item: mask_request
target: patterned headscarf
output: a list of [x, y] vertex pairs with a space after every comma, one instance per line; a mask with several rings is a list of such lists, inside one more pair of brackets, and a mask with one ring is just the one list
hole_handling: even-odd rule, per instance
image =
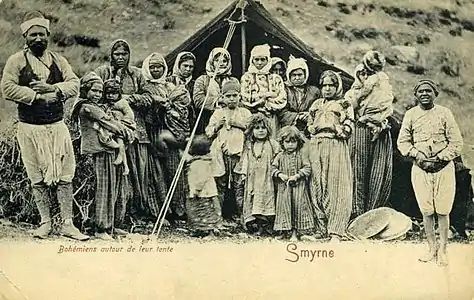
[[421, 85], [426, 84], [430, 85], [433, 90], [436, 97], [439, 95], [439, 91], [436, 83], [433, 81], [429, 79], [423, 79], [418, 82], [414, 88], [414, 94], [416, 97], [416, 93], [418, 89], [419, 89]]
[[[266, 44], [262, 45], [258, 45], [253, 48], [251, 52], [250, 59], [250, 65], [248, 69], [249, 74], [250, 73], [261, 74], [269, 74], [271, 67], [272, 67], [270, 50], [270, 46]], [[266, 57], [267, 59], [267, 64], [261, 69], [257, 69], [255, 65], [253, 63], [253, 59], [256, 57]]]
[[[194, 61], [192, 62], [196, 64], [196, 58], [194, 54], [190, 52], [182, 52], [177, 55], [177, 56], [173, 66], [172, 75], [181, 78], [180, 73], [180, 65], [184, 62], [190, 60]], [[191, 75], [184, 79], [184, 84], [188, 84], [192, 79], [192, 73]]]
[[376, 72], [383, 70], [386, 61], [384, 55], [378, 51], [370, 50], [365, 54], [363, 58], [363, 62], [366, 68], [371, 71]]
[[[147, 56], [143, 62], [141, 71], [143, 76], [147, 81], [157, 83], [159, 82], [162, 83], [166, 81], [166, 79], [168, 71], [168, 67], [165, 60], [163, 56], [159, 53], [155, 52]], [[153, 77], [151, 73], [149, 68], [151, 64], [158, 64], [164, 67], [164, 71], [161, 77], [156, 79], [154, 78]]]
[[[206, 71], [207, 75], [211, 77], [214, 75], [231, 75], [232, 68], [231, 57], [230, 53], [225, 49], [220, 47], [217, 47], [212, 50], [206, 63]], [[228, 62], [226, 69], [221, 71], [216, 74], [215, 73], [216, 71], [214, 66], [214, 62], [215, 58], [219, 55], [223, 55], [227, 58]]]
[[79, 97], [85, 99], [87, 98], [87, 94], [92, 87], [95, 83], [99, 83], [102, 85], [104, 84], [103, 81], [100, 76], [99, 76], [94, 72], [89, 72], [83, 76], [80, 80], [80, 84]]
[[307, 65], [306, 60], [303, 58], [295, 58], [294, 56], [290, 55], [287, 67], [286, 74], [287, 80], [289, 85], [294, 85], [291, 83], [290, 76], [291, 72], [296, 71], [294, 70], [300, 69], [304, 70], [305, 74], [305, 79], [303, 83], [304, 84], [306, 84], [309, 76], [309, 69]]
[[341, 99], [343, 96], [343, 89], [342, 80], [339, 74], [331, 70], [327, 70], [322, 73], [322, 74], [320, 78], [320, 85], [322, 85], [325, 78], [328, 77], [332, 80], [333, 83], [337, 85], [335, 95], [331, 98], [334, 99]]

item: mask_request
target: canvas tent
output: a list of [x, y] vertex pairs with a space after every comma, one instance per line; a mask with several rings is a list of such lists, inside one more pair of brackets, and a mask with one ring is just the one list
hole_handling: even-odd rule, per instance
[[176, 56], [183, 51], [191, 51], [197, 56], [196, 74], [203, 74], [208, 56], [212, 49], [216, 47], [222, 47], [229, 28], [229, 20], [239, 22], [243, 16], [245, 21], [238, 24], [228, 48], [232, 56], [233, 72], [234, 77], [240, 78], [248, 66], [248, 59], [250, 52], [255, 45], [267, 43], [272, 47], [272, 56], [278, 56], [287, 61], [290, 54], [296, 57], [302, 57], [306, 59], [310, 70], [310, 77], [308, 81], [316, 84], [321, 72], [328, 69], [340, 72], [343, 79], [345, 90], [349, 88], [353, 81], [352, 76], [339, 69], [316, 53], [307, 45], [293, 34], [269, 13], [259, 2], [252, 0], [236, 0], [206, 25], [166, 56], [167, 65], [173, 65]]
[[[206, 25], [166, 56], [167, 65], [173, 65], [176, 56], [183, 51], [191, 51], [197, 56], [197, 62], [195, 69], [195, 76], [204, 74], [206, 61], [211, 50], [216, 47], [222, 47], [227, 35], [229, 27], [229, 21], [240, 21], [243, 15], [246, 21], [238, 24], [228, 48], [232, 56], [233, 72], [234, 77], [240, 78], [248, 66], [248, 57], [252, 48], [256, 45], [266, 43], [272, 46], [272, 56], [277, 56], [287, 61], [291, 53], [296, 57], [302, 57], [306, 59], [310, 70], [309, 82], [319, 86], [318, 80], [322, 71], [330, 69], [340, 73], [343, 80], [345, 92], [349, 89], [353, 81], [353, 77], [335, 66], [320, 56], [301, 40], [294, 35], [270, 14], [259, 2], [252, 0], [236, 0]], [[392, 138], [394, 149], [392, 190], [389, 204], [394, 208], [412, 217], [421, 217], [411, 184], [411, 162], [401, 155], [396, 148], [396, 142], [404, 112], [398, 111], [390, 118]], [[456, 175], [457, 182], [456, 191], [456, 198], [451, 217], [452, 223], [459, 231], [463, 231], [465, 221], [467, 217], [468, 207], [474, 219], [474, 206], [470, 200], [473, 196], [471, 185], [471, 176], [467, 168], [458, 168]], [[471, 226], [474, 226], [474, 220], [470, 220]]]

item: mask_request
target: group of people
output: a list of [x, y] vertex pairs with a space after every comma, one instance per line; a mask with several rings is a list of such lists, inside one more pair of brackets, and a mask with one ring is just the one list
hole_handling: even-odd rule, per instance
[[[238, 223], [251, 234], [283, 236], [295, 241], [303, 237], [309, 240], [326, 237], [336, 240], [343, 239], [350, 220], [370, 210], [387, 204], [391, 188], [393, 148], [388, 118], [393, 112], [393, 96], [389, 78], [384, 71], [385, 59], [379, 51], [369, 51], [355, 69], [355, 81], [349, 91], [344, 91], [340, 74], [329, 69], [321, 73], [318, 87], [308, 83], [309, 69], [304, 59], [291, 56], [287, 62], [272, 55], [268, 45], [256, 45], [251, 52], [248, 69], [240, 79], [233, 77], [231, 55], [225, 48], [213, 48], [206, 63], [206, 72], [194, 81], [193, 74], [196, 58], [190, 51], [178, 54], [171, 73], [161, 53], [151, 53], [143, 62], [141, 69], [130, 65], [131, 47], [124, 39], [112, 43], [109, 62], [78, 79], [64, 57], [47, 49], [50, 22], [37, 13], [29, 14], [21, 27], [26, 43], [26, 48], [10, 57], [5, 66], [2, 84], [4, 98], [18, 103], [19, 124], [18, 137], [23, 161], [32, 184], [34, 198], [41, 216], [41, 223], [34, 236], [45, 238], [51, 232], [50, 189], [56, 190], [64, 223], [62, 234], [80, 240], [89, 239], [72, 224], [72, 181], [75, 171], [74, 153], [69, 133], [64, 121], [63, 104], [66, 99], [77, 97], [70, 118], [81, 126], [81, 154], [94, 156], [96, 178], [94, 223], [96, 237], [110, 240], [114, 234], [126, 234], [123, 225], [126, 214], [154, 222], [163, 206], [167, 193], [172, 185], [175, 189], [167, 215], [167, 221], [187, 220], [194, 236], [217, 234]], [[430, 247], [429, 260], [437, 255], [434, 239], [434, 214], [438, 214], [442, 245], [446, 245], [449, 212], [454, 198], [454, 169], [452, 160], [461, 153], [462, 138], [450, 110], [432, 103], [439, 91], [433, 81], [425, 80], [416, 85], [414, 93], [420, 105], [407, 112], [398, 141], [401, 154], [414, 157], [413, 186], [423, 214]], [[186, 168], [173, 183], [182, 158], [186, 160]], [[189, 152], [184, 152], [190, 142]]]

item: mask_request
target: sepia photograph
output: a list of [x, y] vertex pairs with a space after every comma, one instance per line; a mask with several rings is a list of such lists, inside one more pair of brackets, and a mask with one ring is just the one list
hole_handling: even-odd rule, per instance
[[470, 118], [474, 115], [474, 54], [474, 0], [43, 0], [0, 0], [0, 300], [178, 299], [474, 299], [474, 195], [471, 168], [474, 164], [474, 133]]

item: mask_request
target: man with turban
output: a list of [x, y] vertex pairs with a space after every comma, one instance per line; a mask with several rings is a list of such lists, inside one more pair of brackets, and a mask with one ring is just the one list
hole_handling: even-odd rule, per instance
[[49, 27], [49, 20], [45, 19], [39, 12], [27, 14], [25, 20], [20, 27], [26, 42], [26, 48], [9, 57], [4, 68], [1, 86], [5, 99], [16, 102], [18, 106], [18, 116], [19, 120], [17, 136], [24, 165], [32, 185], [32, 192], [41, 217], [41, 223], [34, 235], [39, 238], [46, 238], [51, 231], [51, 191], [57, 194], [61, 212], [61, 217], [64, 223], [60, 232], [64, 236], [79, 240], [87, 240], [88, 236], [82, 234], [73, 224], [73, 199], [72, 182], [75, 172], [75, 159], [70, 135], [68, 129], [63, 120], [64, 111], [63, 106], [66, 99], [76, 97], [79, 91], [79, 80], [66, 59], [59, 54], [47, 49], [50, 32]]
[[[439, 266], [445, 266], [447, 262], [446, 248], [449, 229], [449, 215], [454, 201], [455, 191], [455, 168], [453, 159], [461, 154], [463, 142], [461, 134], [453, 115], [449, 109], [433, 103], [439, 93], [436, 84], [430, 80], [422, 80], [414, 87], [414, 93], [418, 101], [418, 106], [414, 107], [407, 111], [404, 117], [397, 142], [401, 155], [412, 157], [414, 161], [411, 177], [413, 187], [418, 204], [423, 217], [423, 222], [429, 246], [429, 250], [426, 256], [419, 259], [423, 262], [428, 262], [437, 259]], [[440, 235], [440, 242], [439, 249], [437, 249], [434, 227], [435, 215], [437, 216]]]

